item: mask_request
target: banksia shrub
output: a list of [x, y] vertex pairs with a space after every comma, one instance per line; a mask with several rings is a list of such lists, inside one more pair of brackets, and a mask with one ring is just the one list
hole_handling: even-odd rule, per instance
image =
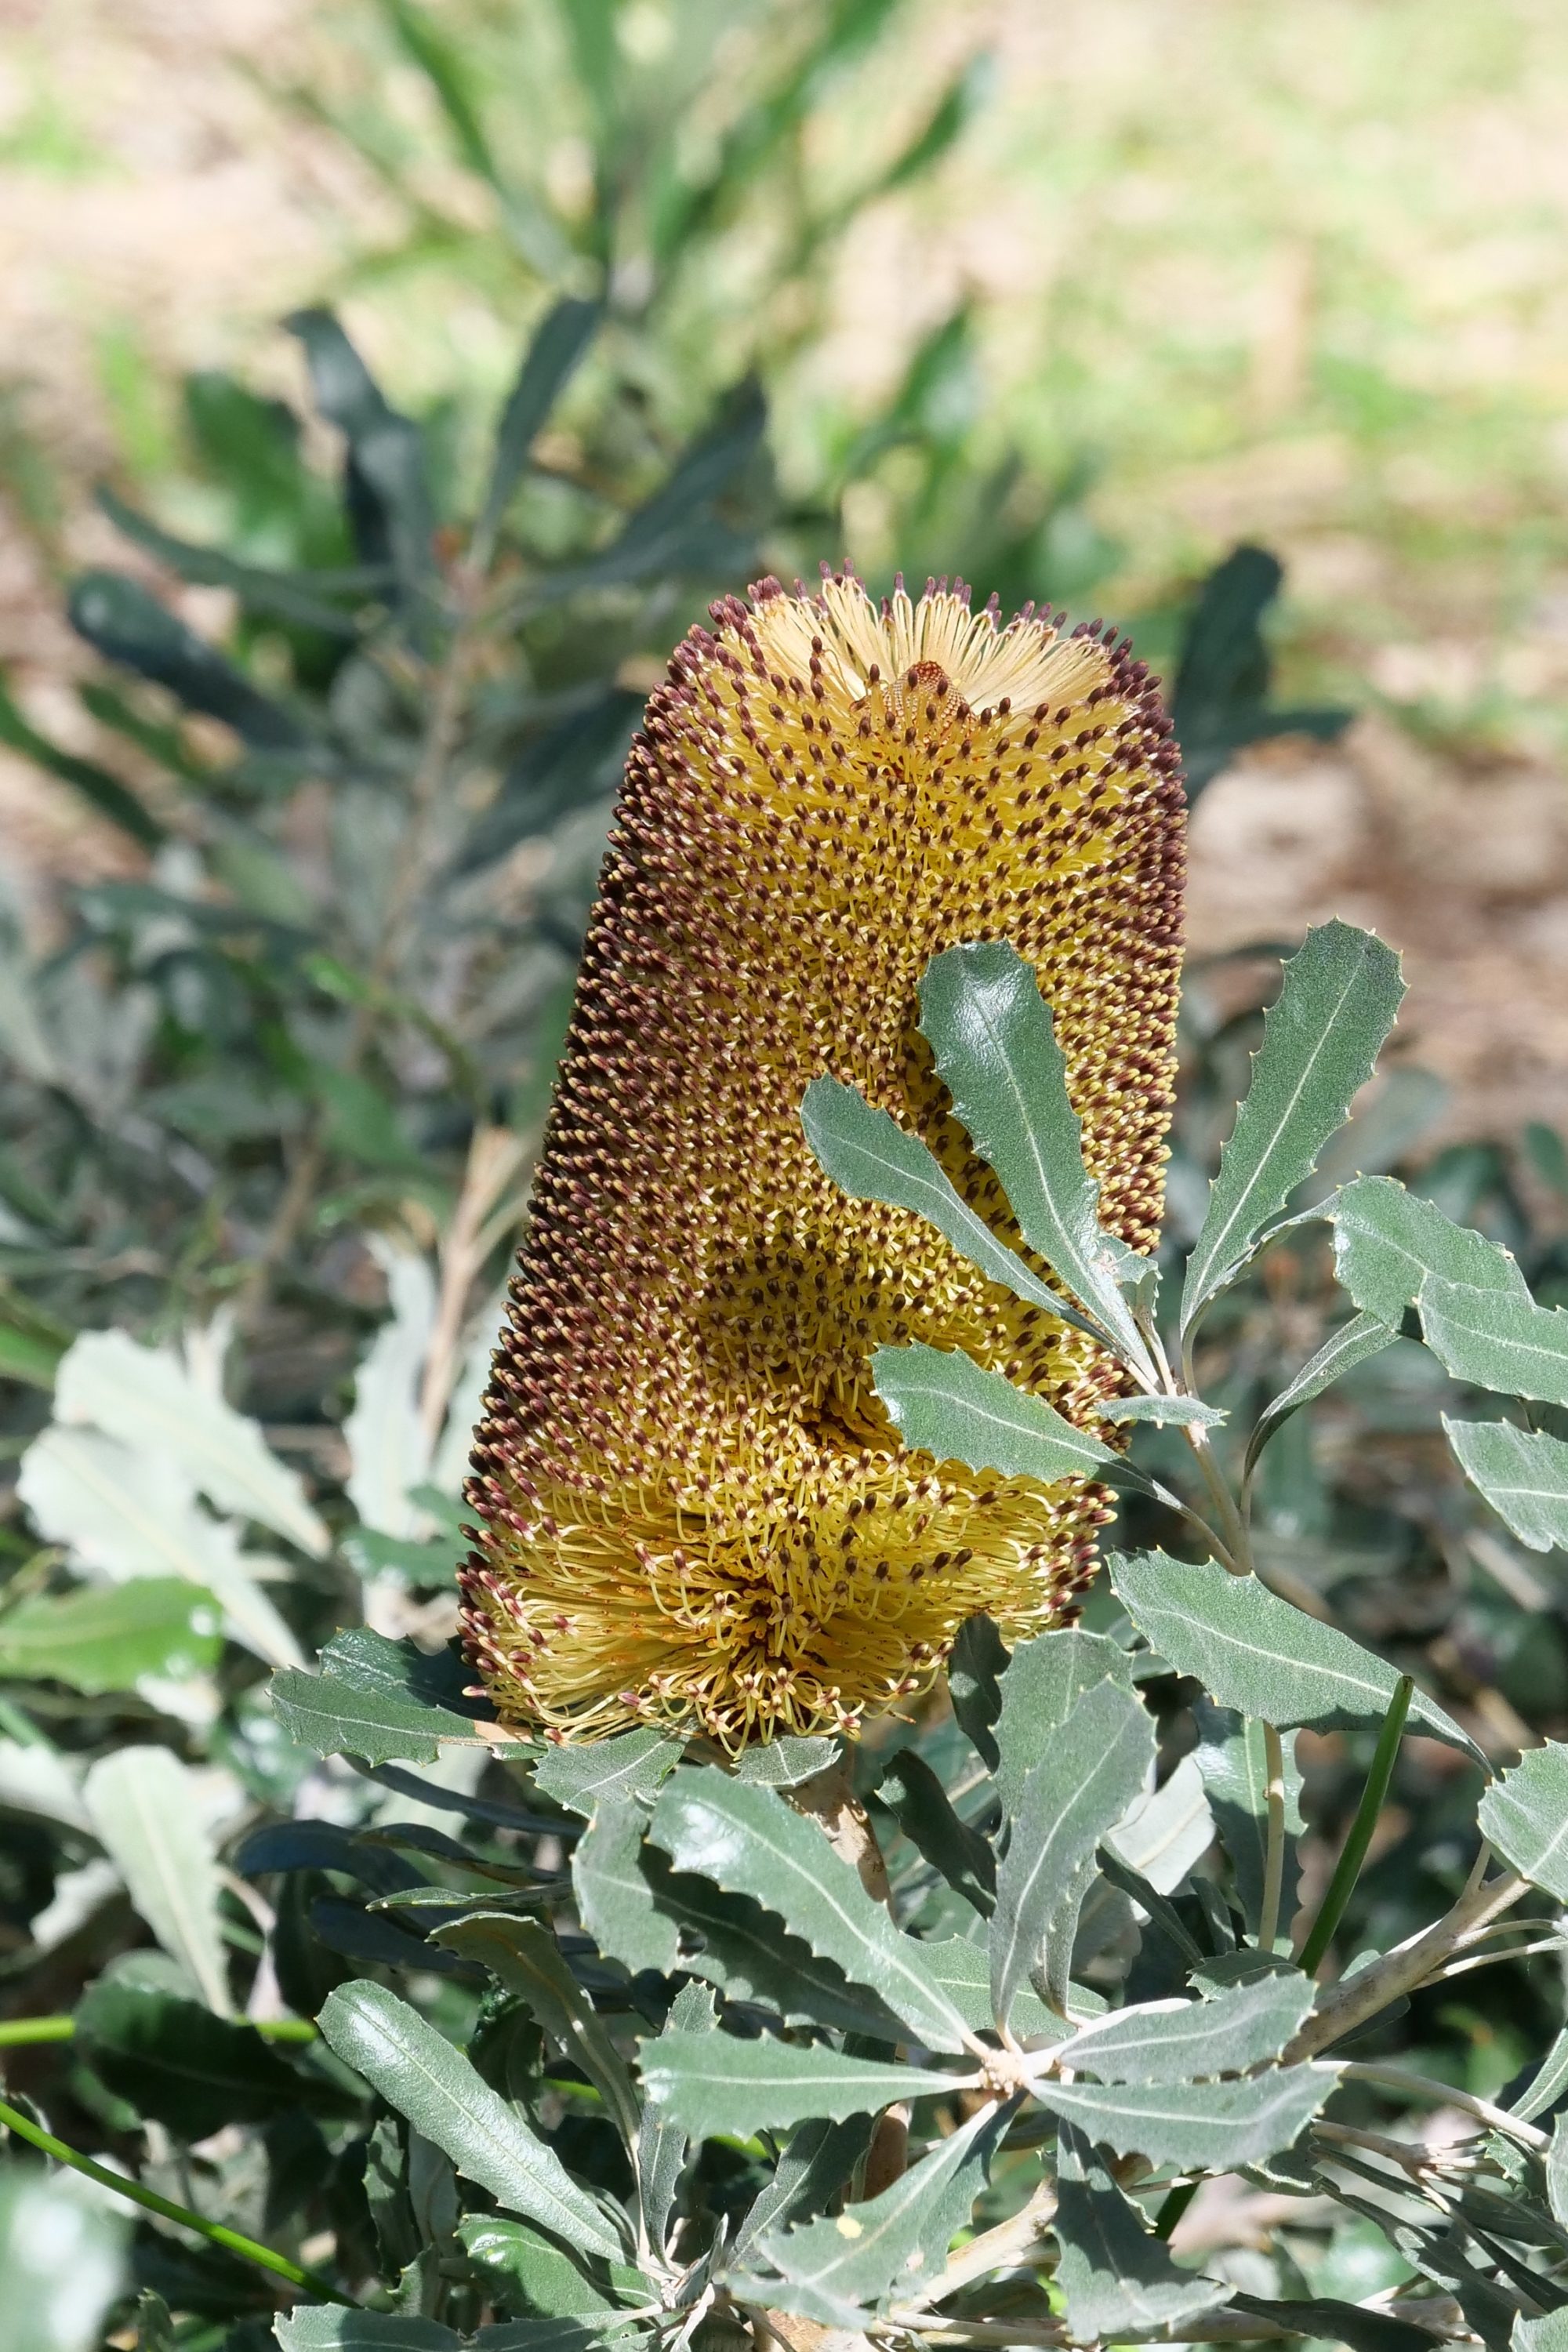
[[1106, 1223], [1136, 1250], [1155, 1242], [1170, 1095], [1183, 861], [1178, 759], [1153, 688], [1125, 642], [1026, 611], [1006, 625], [943, 584], [878, 604], [847, 574], [808, 597], [764, 581], [748, 604], [726, 599], [678, 650], [630, 754], [535, 1195], [468, 1488], [481, 1538], [464, 1577], [468, 1644], [502, 1713], [567, 1738], [600, 1737], [644, 1721], [702, 1730], [730, 1748], [782, 1733], [843, 1730], [924, 1685], [966, 1616], [987, 1610], [1010, 1641], [1048, 1625], [1089, 1573], [1104, 1495], [1081, 1479], [1047, 1487], [903, 1453], [869, 1381], [873, 1349], [911, 1339], [963, 1350], [1091, 1426], [1118, 1374], [1090, 1340], [992, 1284], [916, 1215], [845, 1197], [810, 1157], [798, 1113], [807, 1082], [827, 1071], [922, 1138], [994, 1229], [1021, 1249], [1004, 1196], [954, 1118], [917, 1026], [916, 982], [931, 955], [961, 940], [1005, 939], [1032, 964], [1053, 1014]]

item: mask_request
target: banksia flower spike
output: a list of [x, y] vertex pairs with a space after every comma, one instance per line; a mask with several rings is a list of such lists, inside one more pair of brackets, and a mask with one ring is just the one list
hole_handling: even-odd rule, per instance
[[959, 941], [1005, 938], [1033, 965], [1053, 1013], [1106, 1223], [1137, 1250], [1155, 1241], [1170, 1092], [1183, 863], [1178, 756], [1146, 672], [1113, 634], [1025, 613], [1005, 626], [942, 583], [877, 605], [849, 574], [790, 596], [769, 580], [679, 646], [630, 755], [520, 1265], [468, 1494], [482, 1529], [464, 1580], [468, 1647], [503, 1713], [566, 1738], [597, 1738], [645, 1721], [706, 1732], [725, 1746], [858, 1723], [930, 1680], [966, 1616], [985, 1609], [1012, 1641], [1048, 1625], [1088, 1577], [1104, 1494], [1079, 1479], [1047, 1488], [903, 1453], [870, 1384], [873, 1349], [910, 1339], [965, 1349], [1088, 1426], [1117, 1388], [1118, 1369], [1083, 1336], [987, 1281], [918, 1216], [843, 1196], [809, 1155], [798, 1113], [806, 1083], [828, 1071], [921, 1136], [997, 1232], [1019, 1245], [1004, 1197], [955, 1121], [917, 1025], [916, 987], [929, 957]]

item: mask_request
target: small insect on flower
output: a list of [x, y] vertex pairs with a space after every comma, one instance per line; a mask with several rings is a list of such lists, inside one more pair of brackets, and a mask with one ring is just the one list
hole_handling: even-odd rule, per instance
[[1053, 1013], [1106, 1223], [1137, 1250], [1156, 1239], [1171, 1087], [1183, 875], [1183, 803], [1174, 742], [1146, 671], [1113, 634], [1026, 611], [1005, 626], [944, 583], [877, 604], [847, 572], [792, 596], [773, 581], [719, 604], [677, 651], [629, 757], [510, 1307], [475, 1450], [468, 1498], [482, 1532], [464, 1578], [466, 1642], [502, 1713], [573, 1739], [652, 1723], [704, 1731], [730, 1749], [789, 1732], [846, 1731], [929, 1682], [966, 1616], [987, 1610], [1010, 1641], [1047, 1626], [1089, 1574], [1105, 1494], [1082, 1479], [1044, 1486], [903, 1452], [870, 1383], [873, 1349], [912, 1339], [968, 1351], [1087, 1427], [1117, 1388], [1117, 1368], [1083, 1336], [987, 1281], [918, 1216], [841, 1195], [808, 1152], [798, 1111], [808, 1081], [831, 1072], [923, 1139], [996, 1232], [1022, 1249], [1004, 1196], [956, 1121], [918, 1028], [917, 984], [930, 957], [958, 941], [1005, 939], [1032, 964]]

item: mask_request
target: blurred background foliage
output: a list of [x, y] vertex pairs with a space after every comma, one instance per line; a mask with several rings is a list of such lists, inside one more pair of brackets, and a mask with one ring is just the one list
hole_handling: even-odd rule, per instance
[[[239, 1832], [292, 1812], [359, 1825], [423, 1802], [291, 1748], [265, 1708], [263, 1676], [358, 1621], [438, 1647], [451, 1627], [457, 1485], [624, 745], [671, 643], [713, 594], [849, 553], [879, 583], [898, 567], [1123, 618], [1168, 679], [1194, 793], [1194, 958], [1171, 1213], [1179, 1236], [1242, 1087], [1273, 951], [1338, 904], [1413, 945], [1412, 1046], [1358, 1119], [1345, 1169], [1392, 1169], [1516, 1250], [1542, 1297], [1568, 1297], [1568, 1150], [1543, 1112], [1568, 1102], [1559, 988], [1568, 832], [1557, 766], [1568, 654], [1559, 137], [1568, 36], [1557, 11], [1339, 5], [1077, 14], [869, 0], [714, 7], [705, 0], [384, 0], [315, 12], [237, 4], [196, 96], [188, 22], [77, 4], [20, 24], [6, 56], [0, 158], [23, 242], [4, 403], [0, 819], [14, 844], [0, 971], [0, 1445], [12, 1475], [0, 1537], [0, 1988], [13, 2017], [65, 2014], [161, 1921], [93, 1769], [151, 1746], [174, 1758], [221, 1967], [252, 2016], [310, 2012], [337, 1975], [398, 1965], [395, 1933], [329, 1864], [267, 1906], [227, 1867]], [[1525, 1559], [1444, 1463], [1432, 1359], [1401, 1344], [1277, 1440], [1259, 1500], [1259, 1550], [1279, 1586], [1417, 1670], [1494, 1753], [1568, 1727], [1568, 1595], [1555, 1560]], [[51, 2044], [11, 2062], [67, 2135], [307, 2240], [342, 2219], [343, 2182], [310, 2143], [209, 2142], [195, 2162], [126, 2074]], [[1452, 1892], [1468, 1803], [1447, 1756], [1410, 1742], [1351, 1927], [1386, 1946]], [[1489, 2095], [1561, 2020], [1554, 1962], [1526, 1961], [1419, 2001], [1401, 2032], [1426, 2071]], [[1309, 1228], [1215, 1318], [1208, 1389], [1270, 1393], [1321, 1338], [1330, 1286]], [[132, 2263], [222, 2343], [244, 2295], [144, 2227]], [[1301, 1739], [1320, 1885], [1366, 1766], [1352, 1742]], [[69, 236], [117, 258], [66, 313]], [[106, 41], [68, 75], [56, 24]]]

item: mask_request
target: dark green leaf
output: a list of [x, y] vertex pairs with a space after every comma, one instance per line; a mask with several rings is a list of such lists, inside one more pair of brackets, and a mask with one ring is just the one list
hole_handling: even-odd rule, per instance
[[504, 2306], [518, 2306], [530, 2315], [550, 2318], [595, 2318], [617, 2308], [617, 2295], [608, 2272], [592, 2272], [574, 2255], [524, 2222], [498, 2217], [469, 2215], [459, 2221], [456, 2232], [488, 2288]]
[[[145, 550], [184, 581], [227, 589], [247, 610], [302, 628], [353, 639], [361, 633], [359, 621], [312, 586], [312, 573], [282, 573], [237, 561], [216, 550], [200, 547], [166, 532], [104, 487], [98, 491], [99, 503], [121, 533]], [[362, 574], [363, 588], [375, 585], [376, 574]]]
[[976, 1469], [1030, 1477], [1046, 1486], [1071, 1475], [1095, 1475], [1121, 1461], [1103, 1442], [1066, 1421], [1047, 1402], [1013, 1385], [1001, 1372], [985, 1370], [962, 1350], [945, 1351], [918, 1343], [876, 1349], [872, 1358], [873, 1383], [906, 1447], [930, 1453], [939, 1463], [960, 1461]]
[[1057, 1732], [1047, 1757], [1026, 1774], [1010, 1820], [1006, 1852], [999, 1868], [990, 1945], [994, 2014], [999, 2025], [1007, 2023], [1019, 1987], [1043, 1967], [1054, 2006], [1065, 2007], [1067, 1972], [1079, 1906], [1092, 1873], [1095, 1846], [1140, 1794], [1154, 1758], [1153, 1723], [1134, 1696], [1107, 1680], [1086, 1692]]
[[974, 1149], [1000, 1180], [1023, 1237], [1079, 1305], [1099, 1320], [1126, 1360], [1152, 1371], [1148, 1351], [1120, 1284], [1149, 1270], [1100, 1220], [1100, 1192], [1082, 1163], [1080, 1123], [1068, 1094], [1068, 1066], [1032, 966], [1005, 941], [954, 946], [931, 960], [920, 984], [921, 1028]]
[[622, 2234], [569, 2174], [553, 2150], [536, 2138], [515, 2110], [484, 2082], [466, 2058], [416, 2011], [380, 1986], [362, 1980], [333, 1991], [321, 2015], [321, 2031], [335, 2053], [452, 2159], [459, 2173], [489, 2189], [505, 2210], [539, 2222], [567, 2242], [613, 2261], [624, 2252]]
[[782, 2151], [773, 2177], [741, 2221], [729, 2252], [731, 2263], [742, 2260], [763, 2235], [788, 2221], [799, 2221], [820, 2213], [843, 2188], [869, 2146], [875, 2127], [875, 2117], [865, 2114], [834, 2125], [819, 2118], [799, 2125]]
[[91, 808], [144, 847], [156, 848], [166, 837], [166, 830], [128, 786], [98, 764], [60, 749], [31, 725], [5, 688], [0, 685], [0, 742], [27, 758], [73, 788]]
[[348, 445], [351, 505], [355, 511], [362, 554], [370, 562], [389, 561], [406, 591], [427, 583], [434, 562], [434, 516], [426, 475], [423, 438], [416, 425], [390, 407], [352, 342], [330, 311], [306, 309], [285, 321], [304, 346], [315, 399], [324, 416], [342, 433]]
[[722, 1874], [725, 1892], [748, 1895], [773, 1911], [819, 1956], [835, 1963], [853, 1982], [868, 1986], [915, 2036], [932, 2049], [952, 2051], [964, 2047], [963, 2021], [924, 1967], [919, 1945], [898, 1930], [885, 1910], [872, 1901], [853, 1868], [832, 1850], [819, 1826], [791, 1810], [774, 1792], [735, 1781], [715, 1769], [681, 1771], [663, 1790], [654, 1814], [652, 1835], [681, 1871]]
[[1241, 545], [1206, 577], [1183, 637], [1172, 700], [1172, 715], [1182, 747], [1189, 802], [1193, 802], [1240, 748], [1261, 738], [1287, 732], [1331, 737], [1342, 730], [1351, 713], [1329, 708], [1276, 709], [1268, 701], [1272, 664], [1260, 624], [1281, 586], [1282, 570], [1274, 555], [1255, 546]]
[[790, 2045], [768, 2038], [745, 2042], [722, 2032], [667, 2032], [642, 2046], [640, 2063], [645, 2093], [673, 2123], [693, 2138], [724, 2134], [747, 2140], [761, 2129], [787, 2128], [807, 2119], [840, 2120], [851, 2115], [878, 2111], [895, 2102], [927, 2095], [941, 2083], [930, 2072], [897, 2063], [882, 2064], [849, 2057], [824, 2045]]
[[1229, 2289], [1175, 2265], [1162, 2241], [1153, 2236], [1088, 2143], [1066, 2123], [1058, 2136], [1058, 2202], [1053, 2226], [1061, 2248], [1054, 2283], [1066, 2300], [1068, 2325], [1074, 2340], [1086, 2343], [1160, 2330], [1181, 2336], [1180, 2323], [1225, 2302]]
[[1277, 2326], [1289, 2328], [1300, 2336], [1350, 2347], [1350, 2352], [1431, 2352], [1433, 2337], [1429, 2329], [1397, 2317], [1394, 2310], [1375, 2310], [1333, 2298], [1272, 2300], [1237, 2292], [1230, 2297], [1229, 2308]]
[[168, 612], [136, 579], [111, 570], [85, 572], [76, 583], [69, 600], [69, 615], [76, 631], [100, 654], [169, 689], [188, 708], [224, 721], [258, 751], [300, 750], [310, 740], [307, 730], [294, 714], [254, 687], [239, 669]]
[[982, 1915], [988, 1917], [994, 1905], [995, 1859], [990, 1842], [958, 1817], [938, 1775], [913, 1749], [897, 1750], [883, 1769], [876, 1793], [893, 1812], [901, 1830], [929, 1864]]
[[1519, 1766], [1490, 1784], [1481, 1796], [1478, 1822], [1483, 1835], [1516, 1871], [1561, 1902], [1568, 1902], [1568, 1745], [1549, 1741], [1527, 1753]]
[[560, 394], [587, 349], [602, 314], [597, 305], [567, 297], [552, 308], [534, 333], [498, 428], [490, 478], [476, 532], [476, 545], [482, 550], [492, 544], [528, 462], [532, 444]]
[[25, 1600], [0, 1617], [0, 1677], [48, 1678], [89, 1694], [129, 1689], [144, 1675], [182, 1678], [211, 1666], [221, 1652], [217, 1608], [211, 1597], [180, 1579], [145, 1578], [121, 1584]]
[[1351, 1099], [1369, 1076], [1405, 992], [1397, 956], [1373, 935], [1335, 921], [1310, 930], [1302, 948], [1285, 964], [1281, 992], [1266, 1015], [1264, 1041], [1255, 1059], [1251, 1085], [1222, 1153], [1202, 1230], [1187, 1265], [1181, 1323], [1185, 1330], [1248, 1258], [1258, 1235], [1311, 1171], [1324, 1145], [1348, 1116]]
[[202, 2003], [173, 1989], [145, 1965], [151, 1955], [97, 1980], [76, 2011], [79, 2049], [111, 2092], [187, 2142], [204, 2139], [227, 2124], [260, 2122], [303, 2109], [330, 2114], [352, 2113], [353, 2103], [320, 2078], [312, 2079], [290, 2063], [252, 2027], [221, 2019]]
[[[1399, 1678], [1395, 1670], [1342, 1633], [1294, 1608], [1252, 1577], [1234, 1576], [1216, 1565], [1183, 1562], [1161, 1552], [1118, 1556], [1110, 1562], [1112, 1585], [1139, 1630], [1178, 1673], [1191, 1675], [1220, 1703], [1283, 1729], [1306, 1725], [1326, 1729], [1384, 1717]], [[1435, 1702], [1417, 1691], [1410, 1711], [1411, 1726], [1486, 1764], [1475, 1744]]]
[[967, 1619], [959, 1630], [948, 1659], [948, 1684], [954, 1717], [988, 1769], [994, 1771], [998, 1761], [998, 1750], [994, 1730], [1002, 1708], [1000, 1677], [1008, 1662], [1008, 1654], [990, 1617], [978, 1615]]
[[322, 1654], [321, 1675], [289, 1668], [274, 1675], [270, 1687], [274, 1711], [292, 1739], [319, 1755], [348, 1754], [374, 1766], [395, 1760], [434, 1763], [443, 1741], [473, 1746], [482, 1744], [474, 1719], [440, 1704], [431, 1695], [431, 1664], [411, 1643], [395, 1643], [363, 1627], [334, 1638]]
[[497, 1913], [484, 1913], [435, 1931], [437, 1941], [485, 1968], [505, 1990], [522, 1997], [550, 2042], [582, 2070], [601, 2093], [609, 2114], [628, 2144], [636, 2143], [641, 2107], [628, 2071], [614, 2047], [605, 2027], [563, 1958], [552, 1934], [539, 1923]]

